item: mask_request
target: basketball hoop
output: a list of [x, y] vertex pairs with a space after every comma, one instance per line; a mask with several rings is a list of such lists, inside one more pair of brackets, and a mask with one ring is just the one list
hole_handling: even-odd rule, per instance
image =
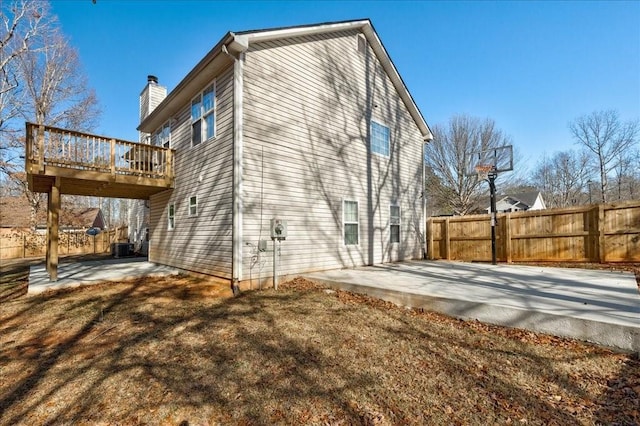
[[474, 176], [478, 179], [477, 184], [482, 180], [486, 180], [489, 184], [491, 208], [491, 241], [492, 265], [497, 263], [496, 255], [497, 251], [496, 246], [496, 189], [495, 182], [499, 173], [507, 172], [513, 170], [513, 149], [511, 145], [496, 147], [468, 153], [465, 169], [465, 175], [471, 178]]
[[475, 165], [475, 170], [479, 180], [487, 180], [488, 178], [489, 173], [490, 173], [494, 170], [494, 166], [490, 165]]

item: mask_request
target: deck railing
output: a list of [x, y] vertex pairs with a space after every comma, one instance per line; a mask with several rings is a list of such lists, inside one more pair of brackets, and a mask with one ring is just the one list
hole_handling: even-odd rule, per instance
[[174, 151], [170, 149], [146, 144], [137, 143], [80, 132], [53, 127], [26, 123], [26, 158], [27, 166], [31, 165], [32, 172], [44, 171], [45, 166], [53, 166], [107, 173], [114, 175], [128, 175], [159, 179], [172, 180], [174, 175], [173, 168], [173, 161]]

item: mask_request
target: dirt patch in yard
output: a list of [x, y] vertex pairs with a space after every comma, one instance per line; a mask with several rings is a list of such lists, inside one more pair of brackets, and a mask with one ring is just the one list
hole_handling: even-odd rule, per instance
[[567, 339], [453, 319], [436, 313], [411, 310], [360, 295], [324, 289], [302, 278], [283, 284], [279, 290], [253, 291], [232, 299], [227, 287], [191, 277], [169, 277], [104, 284], [28, 297], [0, 303], [0, 424], [360, 424], [371, 425], [402, 424], [638, 424], [640, 420], [640, 362], [637, 357]]

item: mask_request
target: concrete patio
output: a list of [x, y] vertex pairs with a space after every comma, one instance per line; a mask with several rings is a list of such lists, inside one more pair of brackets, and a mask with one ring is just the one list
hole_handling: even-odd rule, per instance
[[337, 288], [365, 294], [406, 306], [431, 310], [464, 319], [474, 319], [493, 324], [526, 329], [579, 339], [632, 351], [640, 351], [640, 296], [634, 274], [627, 272], [615, 272], [582, 269], [437, 261], [414, 261], [353, 269], [336, 270], [305, 274], [306, 278]]
[[163, 276], [180, 274], [177, 269], [149, 262], [143, 257], [132, 257], [128, 258], [106, 258], [98, 260], [83, 261], [79, 262], [60, 263], [58, 267], [58, 280], [50, 283], [44, 262], [30, 267], [28, 294], [35, 294], [50, 290], [73, 287], [107, 281], [117, 281], [146, 276]]

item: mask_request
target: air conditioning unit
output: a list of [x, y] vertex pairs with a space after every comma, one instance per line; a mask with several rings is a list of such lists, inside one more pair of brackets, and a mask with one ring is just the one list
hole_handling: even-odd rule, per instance
[[129, 243], [111, 243], [111, 253], [114, 258], [118, 258], [130, 256], [133, 252], [133, 244]]

